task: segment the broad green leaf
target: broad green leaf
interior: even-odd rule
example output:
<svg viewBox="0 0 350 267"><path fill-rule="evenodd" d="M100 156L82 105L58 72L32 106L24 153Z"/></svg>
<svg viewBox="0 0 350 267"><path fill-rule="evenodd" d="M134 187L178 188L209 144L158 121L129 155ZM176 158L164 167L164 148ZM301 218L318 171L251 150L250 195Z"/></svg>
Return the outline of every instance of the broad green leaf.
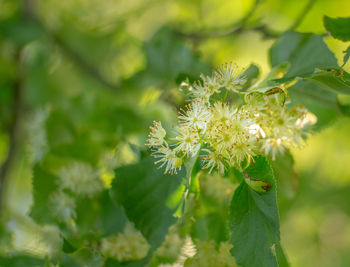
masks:
<svg viewBox="0 0 350 267"><path fill-rule="evenodd" d="M286 151L283 155L279 155L275 160L270 159L270 164L271 164L279 191L278 197L279 199L283 198L289 199L293 198L296 192L298 185L298 177L294 169L294 161L293 157L289 151Z"/></svg>
<svg viewBox="0 0 350 267"><path fill-rule="evenodd" d="M33 175L33 204L31 208L30 216L39 224L45 224L52 223L55 221L51 215L50 202L50 198L51 194L55 192L58 188L57 181L57 177L44 170L39 164L34 166ZM45 216L42 215L45 214Z"/></svg>
<svg viewBox="0 0 350 267"><path fill-rule="evenodd" d="M20 18L20 16L15 17L10 19L0 21L0 35L16 43L17 45L22 46L34 41L38 39L43 39L44 34L41 28L36 24L31 21L24 18Z"/></svg>
<svg viewBox="0 0 350 267"><path fill-rule="evenodd" d="M206 209L209 203L200 203L201 207L197 212L195 221L192 227L191 234L192 238L196 238L203 241L208 241L213 240L218 243L228 240L229 236L229 232L227 224L228 213L224 211L219 206L217 211L211 211L213 210L207 211ZM198 209L198 205L195 207Z"/></svg>
<svg viewBox="0 0 350 267"><path fill-rule="evenodd" d="M275 82L275 79L282 78L285 73L287 72L290 67L290 65L288 62L284 62L273 67L269 73L267 74L265 78L260 81L255 85L248 90L250 91L254 91L264 93L271 89L275 88L279 84Z"/></svg>
<svg viewBox="0 0 350 267"><path fill-rule="evenodd" d="M59 266L62 267L81 267L81 265L77 263L77 262L73 260L72 256L71 255L73 254L63 253L62 254L59 260Z"/></svg>
<svg viewBox="0 0 350 267"><path fill-rule="evenodd" d="M345 41L350 41L350 17L336 18L331 18L327 16L324 16L324 25L328 32L330 32L333 37L340 40Z"/></svg>
<svg viewBox="0 0 350 267"><path fill-rule="evenodd" d="M312 74L316 68L322 69L333 68L337 68L337 60L319 35L297 33L295 32L286 32L273 45L270 50L270 63L272 67L276 66L285 62L290 62L290 67L284 78L300 76L303 77Z"/></svg>
<svg viewBox="0 0 350 267"><path fill-rule="evenodd" d="M98 240L100 237L114 234L118 232L122 232L127 221L127 219L123 209L118 203L114 203L110 197L110 192L106 190L100 194L92 198L85 197L77 200L77 210L76 208L77 215L76 222L79 235L84 235L84 239Z"/></svg>
<svg viewBox="0 0 350 267"><path fill-rule="evenodd" d="M338 101L339 107L342 113L347 116L350 116L350 96L348 95L338 95Z"/></svg>
<svg viewBox="0 0 350 267"><path fill-rule="evenodd" d="M71 258L72 262L71 264L75 264L74 263L78 264L78 266L91 267L102 267L104 264L104 259L102 255L96 250L94 250L90 248L83 248L73 252L75 253L68 254L68 257Z"/></svg>
<svg viewBox="0 0 350 267"><path fill-rule="evenodd" d="M255 64L251 64L247 69L246 68L243 74L246 78L247 80L243 87L243 91L250 87L255 81L258 77L260 72L259 68Z"/></svg>
<svg viewBox="0 0 350 267"><path fill-rule="evenodd" d="M76 251L77 250L68 240L64 238L63 240L62 251L65 253L72 253Z"/></svg>
<svg viewBox="0 0 350 267"><path fill-rule="evenodd" d="M346 64L350 57L350 46L344 51L342 52L344 52L343 65L341 66L344 66Z"/></svg>
<svg viewBox="0 0 350 267"><path fill-rule="evenodd" d="M231 235L231 242L234 247L232 250L237 263L245 267L253 267L257 266L266 267L270 267L277 266L277 260L271 248L280 240L279 227L279 218L276 200L276 184L274 179L273 172L266 158L262 156L255 157L255 162L245 170L245 173L257 180L265 180L269 182L271 187L267 192L258 192L251 188L245 181L243 174L238 172L237 173L243 181L235 192L231 203L229 220L229 224Z"/></svg>
<svg viewBox="0 0 350 267"><path fill-rule="evenodd" d="M334 92L338 94L350 94L350 74L349 74L343 70L335 69L328 69L326 70L319 70L314 73L310 78L305 78L316 82L317 83L324 88Z"/></svg>
<svg viewBox="0 0 350 267"><path fill-rule="evenodd" d="M270 185L269 181L265 180L263 180L252 178L246 173L244 173L245 181L252 189L258 192L266 192L270 189L271 185Z"/></svg>
<svg viewBox="0 0 350 267"><path fill-rule="evenodd" d="M135 224L136 228L139 229L154 249L160 245L168 231L168 227L176 221L173 215L176 207L171 208L166 205L167 201L172 195L182 185L182 179L185 175L185 171L184 167L177 175L165 175L155 165L153 159L149 158L141 161L137 164L125 166L115 170L115 178L112 184L111 192L113 199L124 207L128 219Z"/></svg>
<svg viewBox="0 0 350 267"><path fill-rule="evenodd" d="M327 126L331 123L335 121L338 116L342 113L338 104L338 99L336 94L332 91L327 90L320 86L314 82L309 81L301 80L294 85L288 89L292 101L291 105L303 105L307 107L309 111L316 115L317 119L317 122L313 129L319 130Z"/></svg>
<svg viewBox="0 0 350 267"><path fill-rule="evenodd" d="M318 120L315 129L320 129L334 121L342 112L338 105L337 94L338 90L343 92L348 89L341 87L346 82L339 80L339 77L324 76L315 73L315 69L338 69L336 58L323 41L320 35L304 34L292 32L287 32L278 40L275 43L270 50L270 60L271 66L275 66L284 62L290 62L290 68L281 81L281 83L288 81L289 79L302 78L295 84L287 89L292 99L292 105L299 104L304 105L317 116ZM314 74L315 79L312 78Z"/></svg>
<svg viewBox="0 0 350 267"><path fill-rule="evenodd" d="M175 80L179 74L184 73L198 77L201 72L205 72L209 69L207 65L200 61L196 54L192 53L185 41L180 39L168 28L161 28L145 45L145 50L147 58L147 70L152 72L153 75L157 75L159 79Z"/></svg>
<svg viewBox="0 0 350 267"><path fill-rule="evenodd" d="M108 258L105 263L104 267L133 267L148 266L147 258L142 260L137 261L125 262L121 262L123 263L116 261L118 260Z"/></svg>
<svg viewBox="0 0 350 267"><path fill-rule="evenodd" d="M314 73L309 75L290 77L292 78L287 78L275 79L268 82L272 85L279 86L283 84L285 85L296 80L298 81L301 80L312 81L324 89L333 92L337 94L350 94L350 74L342 69L334 68L330 68L326 69L315 69ZM262 89L257 90L261 91Z"/></svg>
<svg viewBox="0 0 350 267"><path fill-rule="evenodd" d="M2 256L0 258L0 267L41 267L46 262L42 259L40 259L33 256L27 255L13 255L11 256L6 257Z"/></svg>
<svg viewBox="0 0 350 267"><path fill-rule="evenodd" d="M281 267L288 267L290 266L288 260L280 243L281 242L277 242L277 244L275 246L275 250L278 263L278 266Z"/></svg>

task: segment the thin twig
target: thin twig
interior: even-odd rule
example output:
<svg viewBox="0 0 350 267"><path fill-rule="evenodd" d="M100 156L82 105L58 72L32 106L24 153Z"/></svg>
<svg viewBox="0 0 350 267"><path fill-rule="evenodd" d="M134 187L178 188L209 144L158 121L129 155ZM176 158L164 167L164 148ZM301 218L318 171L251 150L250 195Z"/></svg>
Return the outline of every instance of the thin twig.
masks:
<svg viewBox="0 0 350 267"><path fill-rule="evenodd" d="M47 30L43 24L40 23L42 22L37 21L39 25L43 30L52 42L59 47L60 50L68 57L82 70L86 73L93 77L96 80L106 87L113 90L120 90L120 86L109 81L104 78L99 71L95 68L93 64L91 64L82 57L72 48L58 35Z"/></svg>
<svg viewBox="0 0 350 267"><path fill-rule="evenodd" d="M191 39L194 41L200 41L205 39L226 37L232 35L237 35L249 31L253 31L261 33L264 38L267 39L276 38L280 36L280 34L271 30L265 25L260 25L250 28L246 26L248 20L252 17L256 10L261 0L256 0L247 14L240 20L229 27L225 28L226 29L221 28L211 29L204 32L190 33L186 33L179 31L174 31L179 37L187 39Z"/></svg>
<svg viewBox="0 0 350 267"><path fill-rule="evenodd" d="M60 48L61 51L69 58L82 70L106 87L113 90L120 90L120 86L109 81L103 77L98 69L96 69L94 65L90 63L83 57L76 52L71 46L66 43L66 41L57 34L49 30L42 22L37 16L34 9L34 0L25 0L25 12L28 19L39 27L49 39L51 41Z"/></svg>
<svg viewBox="0 0 350 267"><path fill-rule="evenodd" d="M294 30L302 23L306 16L312 8L316 2L318 0L309 0L309 1L304 8L299 14L295 21L294 22L290 27L289 30Z"/></svg>
<svg viewBox="0 0 350 267"><path fill-rule="evenodd" d="M179 37L191 39L196 40L200 40L204 39L213 38L223 37L234 34L234 33L238 33L245 27L246 23L252 15L253 15L259 4L260 0L255 0L255 1L251 8L245 16L240 20L229 27L225 28L227 29L217 28L211 29L206 32L188 33L183 32L179 31L175 31L175 32Z"/></svg>
<svg viewBox="0 0 350 267"><path fill-rule="evenodd" d="M19 131L19 127L20 117L22 102L22 82L21 59L21 49L18 49L16 54L17 72L17 76L13 86L13 98L12 119L11 124L9 128L9 145L8 154L6 159L2 165L0 169L0 210L2 209L4 194L4 188L6 184L6 180L15 155L17 150Z"/></svg>
<svg viewBox="0 0 350 267"><path fill-rule="evenodd" d="M249 28L246 25L247 22L254 13L259 4L260 0L256 0L251 9L241 20L226 29L218 28L209 30L205 32L191 33L186 33L179 31L175 31L178 36L182 38L191 39L196 41L200 41L205 39L227 37L227 36L240 34L244 32L251 31L259 32L266 39L271 39L278 38L281 34L270 29L264 24ZM288 30L293 30L299 26L302 22L317 0L309 0L309 1L304 8L299 14L294 22Z"/></svg>

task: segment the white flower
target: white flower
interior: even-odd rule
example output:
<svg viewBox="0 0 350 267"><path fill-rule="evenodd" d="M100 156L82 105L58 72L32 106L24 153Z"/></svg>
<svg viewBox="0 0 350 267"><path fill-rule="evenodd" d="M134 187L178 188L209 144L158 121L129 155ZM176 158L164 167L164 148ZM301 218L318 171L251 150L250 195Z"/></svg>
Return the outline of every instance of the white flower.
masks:
<svg viewBox="0 0 350 267"><path fill-rule="evenodd" d="M234 167L242 170L249 164L254 156L258 154L268 154L275 158L277 154L293 146L301 146L306 135L305 126L316 122L316 118L303 107L297 106L290 109L285 105L285 91L279 88L273 88L265 93L251 89L239 106L231 103L225 103L228 91L238 92L246 81L245 77L241 74L236 65L228 64L218 68L211 76L201 75L202 82L197 82L191 87L186 83L191 93L191 102L185 110L181 110L179 117L179 124L175 128L177 135L172 139L167 139L170 145L164 140L166 133L159 123L153 127L148 144L153 150L154 157L158 159L157 163L165 167L165 172L174 173L181 168L182 162L199 154L202 155L200 159L202 168L208 169L209 173L216 170L223 175L226 167ZM233 100L230 96L229 101Z"/></svg>
<svg viewBox="0 0 350 267"><path fill-rule="evenodd" d="M209 267L213 266L217 267L236 266L235 260L233 256L231 255L230 251L233 246L228 242L221 242L218 244L212 240L210 241L204 241L196 240L196 255L190 259L185 262L185 267L195 267L199 266L204 267Z"/></svg>
<svg viewBox="0 0 350 267"><path fill-rule="evenodd" d="M151 131L149 135L149 138L147 144L150 148L155 148L153 147L161 146L166 143L164 139L166 135L166 132L164 128L162 127L161 122L157 122L155 121L153 122L154 126L152 128L152 126L150 127Z"/></svg>
<svg viewBox="0 0 350 267"><path fill-rule="evenodd" d="M153 153L154 158L158 158L160 159L155 162L155 164L161 163L159 168L161 168L165 166L165 170L164 173L176 174L177 173L177 169L181 170L182 160L182 159L177 156L175 151L172 149L168 147L163 146L156 149L158 150Z"/></svg>
<svg viewBox="0 0 350 267"><path fill-rule="evenodd" d="M198 81L192 85L194 86L190 88L190 92L191 94L196 100L197 101L205 103L209 103L209 100L212 94L212 92L208 90L208 88L200 82Z"/></svg>
<svg viewBox="0 0 350 267"><path fill-rule="evenodd" d="M311 112L305 111L303 113L302 111L299 117L296 122L296 126L300 128L303 128L307 126L315 124L317 121L317 117L313 114Z"/></svg>
<svg viewBox="0 0 350 267"><path fill-rule="evenodd" d="M246 79L244 75L240 74L237 65L231 64L226 64L217 68L217 69L214 74L214 76L218 81L221 87L225 87L228 90L233 91L239 91L246 82Z"/></svg>
<svg viewBox="0 0 350 267"><path fill-rule="evenodd" d="M169 231L160 247L159 246L153 255L153 257L154 257L162 259L166 259L172 262L175 262L180 254L185 241L185 240L181 238L176 229L175 225L174 225L169 228Z"/></svg>
<svg viewBox="0 0 350 267"><path fill-rule="evenodd" d="M131 223L127 223L123 232L106 238L102 239L101 247L101 251L104 256L116 259L121 262L139 260L147 256L150 246L147 241L140 232L135 229Z"/></svg>
<svg viewBox="0 0 350 267"><path fill-rule="evenodd" d="M266 155L271 155L273 160L275 160L276 156L276 155L281 154L285 151L288 146L289 141L287 137L282 137L280 138L269 138L265 140L262 147Z"/></svg>
<svg viewBox="0 0 350 267"><path fill-rule="evenodd" d="M216 76L206 76L202 74L200 76L201 80L202 78L203 84L203 85L206 91L207 91L212 95L215 93L220 93L220 87L221 87L218 81Z"/></svg>
<svg viewBox="0 0 350 267"><path fill-rule="evenodd" d="M182 110L178 116L180 123L186 126L190 126L196 129L204 131L206 130L207 124L210 120L212 115L208 108L209 107L206 107L204 103L199 101L194 100L188 107L186 111Z"/></svg>
<svg viewBox="0 0 350 267"><path fill-rule="evenodd" d="M68 165L63 167L58 171L58 175L60 179L60 187L63 189L69 189L74 193L78 195L84 195L91 196L103 190L103 181L99 178L98 171L94 170L90 164L82 162L73 162Z"/></svg>
<svg viewBox="0 0 350 267"><path fill-rule="evenodd" d="M59 221L68 223L71 220L76 218L76 210L75 212L76 206L75 199L71 197L67 194L62 191L57 191L59 192L56 192L50 196L50 206L52 209L54 215Z"/></svg>
<svg viewBox="0 0 350 267"><path fill-rule="evenodd" d="M200 148L200 139L198 134L197 131L192 128L188 127L179 127L177 130L179 134L174 138L179 142L176 145L175 151L181 151L185 156L190 157L188 156L193 156L197 153Z"/></svg>
<svg viewBox="0 0 350 267"><path fill-rule="evenodd" d="M226 103L216 102L216 104L215 102L211 111L213 115L212 114L213 120L215 120L224 123L225 123L231 119L237 113L238 109L234 107L231 106L231 107L227 104Z"/></svg>
<svg viewBox="0 0 350 267"><path fill-rule="evenodd" d="M224 159L222 155L214 151L211 151L207 149L203 149L207 154L202 157L203 167L205 169L209 169L209 173L211 173L215 168L220 174L224 174L226 168L224 163Z"/></svg>
<svg viewBox="0 0 350 267"><path fill-rule="evenodd" d="M49 116L49 110L43 108L35 111L30 117L26 123L26 128L28 136L29 152L31 155L34 162L35 163L41 160L48 151L49 147L47 135L46 130L46 122Z"/></svg>
<svg viewBox="0 0 350 267"><path fill-rule="evenodd" d="M250 161L251 161L252 157L256 155L256 153L254 152L256 148L255 143L251 141L252 142L246 142L237 143L232 147L231 160L231 164L236 167L240 168L241 163L243 163L246 159L246 165L249 165Z"/></svg>

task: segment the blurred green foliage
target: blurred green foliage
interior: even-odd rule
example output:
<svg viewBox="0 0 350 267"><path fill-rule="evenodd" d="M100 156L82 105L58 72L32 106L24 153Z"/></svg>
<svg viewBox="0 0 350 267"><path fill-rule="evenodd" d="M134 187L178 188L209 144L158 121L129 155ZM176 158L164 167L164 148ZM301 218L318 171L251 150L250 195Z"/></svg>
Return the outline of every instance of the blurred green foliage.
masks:
<svg viewBox="0 0 350 267"><path fill-rule="evenodd" d="M350 2L345 0L292 1L272 0L259 1L197 0L94 0L54 1L0 0L0 151L1 177L7 177L1 185L0 266L53 266L59 262L61 266L143 266L148 263L160 264L167 260L153 253L171 231L171 225L183 214L176 227L180 248L190 234L203 256L209 251L223 255L230 235L227 224L228 208L240 178L232 174L227 177L210 177L204 173L193 177L193 187L185 204L181 200L185 189L181 185L185 170L176 176L164 176L154 166L144 145L152 120L161 120L169 129L176 120L176 109L185 104L184 96L177 88L186 77L191 81L197 80L201 72L207 73L215 66L231 61L245 67L250 86L270 72L271 68L289 61L289 69L280 76L270 77L267 86L275 87L291 79L298 79L288 90L292 103L306 105L318 118L314 136L310 137L307 145L271 162L277 182L277 196L281 225L281 240L291 266L350 266L350 232L350 169L347 165L350 160L349 136L350 120L344 116L350 115L349 76L350 66L345 64L349 57L348 21L334 18L349 16ZM130 220L151 246L146 257L121 263L115 258L104 259L99 249L110 235L120 239ZM103 182L99 191L92 196L76 194L63 186L62 168L68 168L72 162ZM280 265L287 264L277 238L276 255ZM54 197L58 192L65 195L60 209L52 205ZM193 267L198 258L183 263ZM258 209L257 217L264 221ZM231 262L228 257L221 262Z"/></svg>

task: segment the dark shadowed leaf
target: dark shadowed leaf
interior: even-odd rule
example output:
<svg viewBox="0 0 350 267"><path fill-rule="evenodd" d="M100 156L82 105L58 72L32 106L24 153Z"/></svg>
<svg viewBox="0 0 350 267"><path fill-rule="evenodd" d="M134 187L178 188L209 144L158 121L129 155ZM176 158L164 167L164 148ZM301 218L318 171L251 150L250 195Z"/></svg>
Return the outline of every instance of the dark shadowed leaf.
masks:
<svg viewBox="0 0 350 267"><path fill-rule="evenodd" d="M168 231L168 227L176 221L173 216L176 206L168 207L166 203L172 195L178 189L182 182L182 178L185 177L185 169L183 168L178 175L164 175L155 165L153 159L149 158L141 161L137 164L126 166L115 170L115 179L113 182L111 191L113 199L124 207L128 219L134 223L137 229L141 231L153 248L160 245ZM182 195L179 195L178 203L180 202Z"/></svg>
<svg viewBox="0 0 350 267"><path fill-rule="evenodd" d="M32 256L22 255L12 255L14 256L4 257L5 256L0 257L0 266L3 267L35 267L44 266L42 265L46 262L42 259L40 259Z"/></svg>
<svg viewBox="0 0 350 267"><path fill-rule="evenodd" d="M50 200L50 196L58 189L57 182L57 177L44 170L38 163L34 168L33 173L33 204L31 210L30 215L37 223L42 224L52 223L54 220L51 215L51 211L49 206ZM42 215L45 214L45 216Z"/></svg>
<svg viewBox="0 0 350 267"><path fill-rule="evenodd" d="M331 18L327 16L324 16L324 25L326 29L330 32L333 37L343 41L350 41L350 17L338 18Z"/></svg>

